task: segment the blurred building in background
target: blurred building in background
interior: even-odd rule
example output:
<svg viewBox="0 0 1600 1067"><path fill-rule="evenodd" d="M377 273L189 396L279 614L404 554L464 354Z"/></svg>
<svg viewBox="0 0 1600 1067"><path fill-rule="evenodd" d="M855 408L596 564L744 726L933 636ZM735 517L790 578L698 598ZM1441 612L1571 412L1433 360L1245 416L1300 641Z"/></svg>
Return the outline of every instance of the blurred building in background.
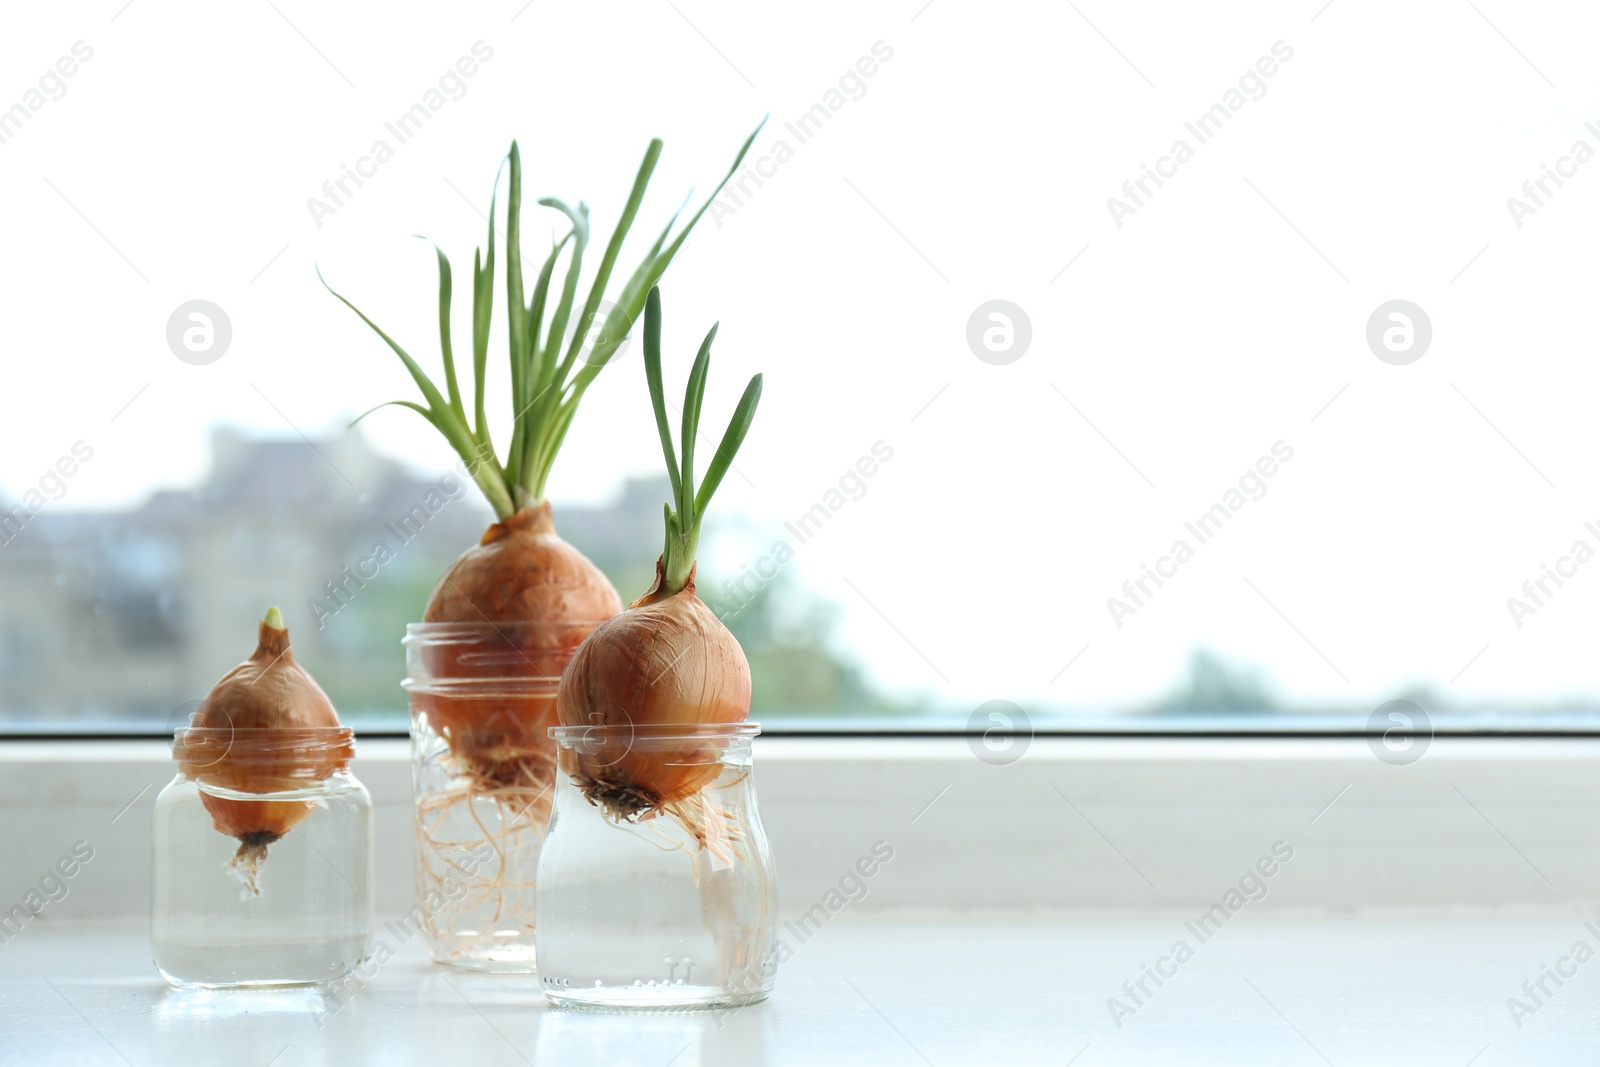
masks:
<svg viewBox="0 0 1600 1067"><path fill-rule="evenodd" d="M161 491L127 511L76 511L49 503L20 529L0 534L0 719L13 730L158 729L189 712L220 675L254 650L257 620L275 603L291 627L296 658L316 676L349 722L358 726L403 725L404 626L418 619L437 578L457 555L476 542L493 517L474 485L458 470L430 480L371 450L359 432L318 440L249 437L221 428L212 434L210 473L196 489ZM728 621L748 650L756 680L757 714L827 714L892 710L828 644L831 614L786 581L772 584ZM647 588L660 544L665 478L628 481L616 503L603 507L558 506L558 530L609 574L627 602ZM781 589L787 609L782 623L767 609Z"/></svg>

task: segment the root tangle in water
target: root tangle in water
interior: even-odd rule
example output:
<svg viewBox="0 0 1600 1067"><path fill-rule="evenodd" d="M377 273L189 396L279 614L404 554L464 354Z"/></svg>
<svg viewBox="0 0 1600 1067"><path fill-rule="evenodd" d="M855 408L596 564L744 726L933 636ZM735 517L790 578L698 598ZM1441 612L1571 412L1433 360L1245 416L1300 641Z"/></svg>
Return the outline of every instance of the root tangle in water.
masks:
<svg viewBox="0 0 1600 1067"><path fill-rule="evenodd" d="M257 882L257 875L267 856L268 846L280 839L281 835L271 831L261 830L240 835L241 844L226 866L246 887L252 895L259 896L261 892Z"/></svg>
<svg viewBox="0 0 1600 1067"><path fill-rule="evenodd" d="M499 745L494 762L454 759L450 787L423 795L416 805L416 830L424 857L418 868L419 892L430 914L429 921L437 934L477 922L503 931L507 926L530 931L534 924L531 895L535 873L531 868L548 824L555 770L554 757L543 747L517 748ZM445 919L446 910L458 918Z"/></svg>

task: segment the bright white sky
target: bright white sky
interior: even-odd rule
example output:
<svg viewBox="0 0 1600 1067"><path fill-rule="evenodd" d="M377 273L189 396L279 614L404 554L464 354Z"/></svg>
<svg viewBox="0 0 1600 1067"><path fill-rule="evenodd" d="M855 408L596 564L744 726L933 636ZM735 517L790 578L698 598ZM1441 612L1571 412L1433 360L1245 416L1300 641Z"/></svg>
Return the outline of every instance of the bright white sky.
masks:
<svg viewBox="0 0 1600 1067"><path fill-rule="evenodd" d="M742 208L697 232L664 285L672 381L713 319L723 323L705 409L718 429L751 372L767 372L766 401L720 508L778 522L806 511L879 439L895 456L800 555L800 574L846 607L848 637L884 681L957 700L1121 706L1166 690L1197 643L1255 664L1286 699L1366 707L1410 683L1433 683L1454 700L1541 700L1596 693L1592 651L1600 562L1589 563L1518 629L1505 602L1600 519L1593 473L1595 257L1600 161L1584 165L1518 229L1505 202L1580 139L1600 150L1600 101L1587 89L1600 13L1577 3L1248 3L1131 9L1112 4L821 3L787 11L736 3L335 5L104 0L10 10L0 45L0 108L16 102L80 39L94 54L0 151L5 224L6 414L0 421L0 488L19 494L80 437L96 449L61 506L114 506L200 478L207 430L222 421L264 432L324 432L377 401L414 395L398 362L315 282L313 263L432 367L438 358L429 234L453 256L461 297L499 159L513 135L523 141L527 194L585 198L608 234L649 136L668 143L638 231L653 233L691 184L707 190L761 114L774 114L753 155L795 150ZM660 463L636 349L593 389L553 479L556 500L597 499ZM1104 603L1280 439L1295 453L1228 525L1119 630ZM194 297L218 302L233 320L232 348L209 367L180 363L163 340L168 315ZM1415 301L1433 321L1432 347L1407 367L1381 363L1365 345L1367 317L1390 299ZM1032 320L1032 346L1004 367L979 361L965 343L968 316L992 298L1019 304ZM384 130L480 39L494 55L408 144ZM1294 52L1208 144L1184 130L1280 40ZM893 54L807 144L784 130L880 40ZM382 137L396 156L318 229L305 202ZM407 412L370 419L375 443L428 470L450 461L442 441ZM1105 202L1183 137L1196 152L1137 213L1115 226Z"/></svg>

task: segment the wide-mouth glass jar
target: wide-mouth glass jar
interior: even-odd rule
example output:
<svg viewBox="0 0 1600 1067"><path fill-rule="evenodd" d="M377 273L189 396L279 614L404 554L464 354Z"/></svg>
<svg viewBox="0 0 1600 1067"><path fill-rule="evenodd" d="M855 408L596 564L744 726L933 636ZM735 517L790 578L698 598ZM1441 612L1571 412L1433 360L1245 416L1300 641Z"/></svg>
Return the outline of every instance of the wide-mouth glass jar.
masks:
<svg viewBox="0 0 1600 1067"><path fill-rule="evenodd" d="M511 623L422 623L408 625L405 639L413 753L414 809L414 868L427 942L434 961L458 967L495 971L532 971L535 965L535 874L551 807L556 771L555 745L547 733L555 718L555 697L563 669L599 620Z"/></svg>
<svg viewBox="0 0 1600 1067"><path fill-rule="evenodd" d="M176 731L174 748L181 769L154 804L151 933L153 960L159 971L175 986L209 988L326 983L341 979L369 956L373 913L372 806L368 792L347 770L353 751L353 732L346 727L250 729L192 727Z"/></svg>
<svg viewBox="0 0 1600 1067"><path fill-rule="evenodd" d="M712 1008L755 1003L769 996L777 969L777 903L772 861L757 806L751 749L757 723L687 726L560 726L549 731L560 747L560 768L550 825L537 874L538 946L542 990L553 1003L566 1006L645 1009Z"/></svg>

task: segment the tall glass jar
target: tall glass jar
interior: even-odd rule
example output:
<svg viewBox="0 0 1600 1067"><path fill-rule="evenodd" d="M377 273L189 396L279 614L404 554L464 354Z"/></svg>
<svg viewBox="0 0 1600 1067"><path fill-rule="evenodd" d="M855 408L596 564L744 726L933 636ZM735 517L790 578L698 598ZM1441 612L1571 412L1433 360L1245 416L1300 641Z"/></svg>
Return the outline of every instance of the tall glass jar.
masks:
<svg viewBox="0 0 1600 1067"><path fill-rule="evenodd" d="M758 1002L770 994L778 965L777 907L773 865L757 807L751 752L756 723L692 726L555 727L550 731L561 751L554 810L537 874L538 938L541 985L548 999L559 1005L646 1009L729 1007Z"/></svg>
<svg viewBox="0 0 1600 1067"><path fill-rule="evenodd" d="M344 727L280 730L190 729L178 730L175 747L187 753L186 767L160 793L154 805L151 938L154 965L174 986L209 988L326 983L342 978L369 956L373 915L372 804L368 792L347 770L353 747L352 732ZM254 778L271 786L258 791L239 788Z"/></svg>
<svg viewBox="0 0 1600 1067"><path fill-rule="evenodd" d="M555 719L555 696L563 669L598 620L526 623L428 623L408 625L405 639L413 750L414 808L414 866L418 900L424 902L426 942L436 963L492 971L532 971L535 967L535 885L537 864L549 816L556 770L555 746L547 734Z"/></svg>

